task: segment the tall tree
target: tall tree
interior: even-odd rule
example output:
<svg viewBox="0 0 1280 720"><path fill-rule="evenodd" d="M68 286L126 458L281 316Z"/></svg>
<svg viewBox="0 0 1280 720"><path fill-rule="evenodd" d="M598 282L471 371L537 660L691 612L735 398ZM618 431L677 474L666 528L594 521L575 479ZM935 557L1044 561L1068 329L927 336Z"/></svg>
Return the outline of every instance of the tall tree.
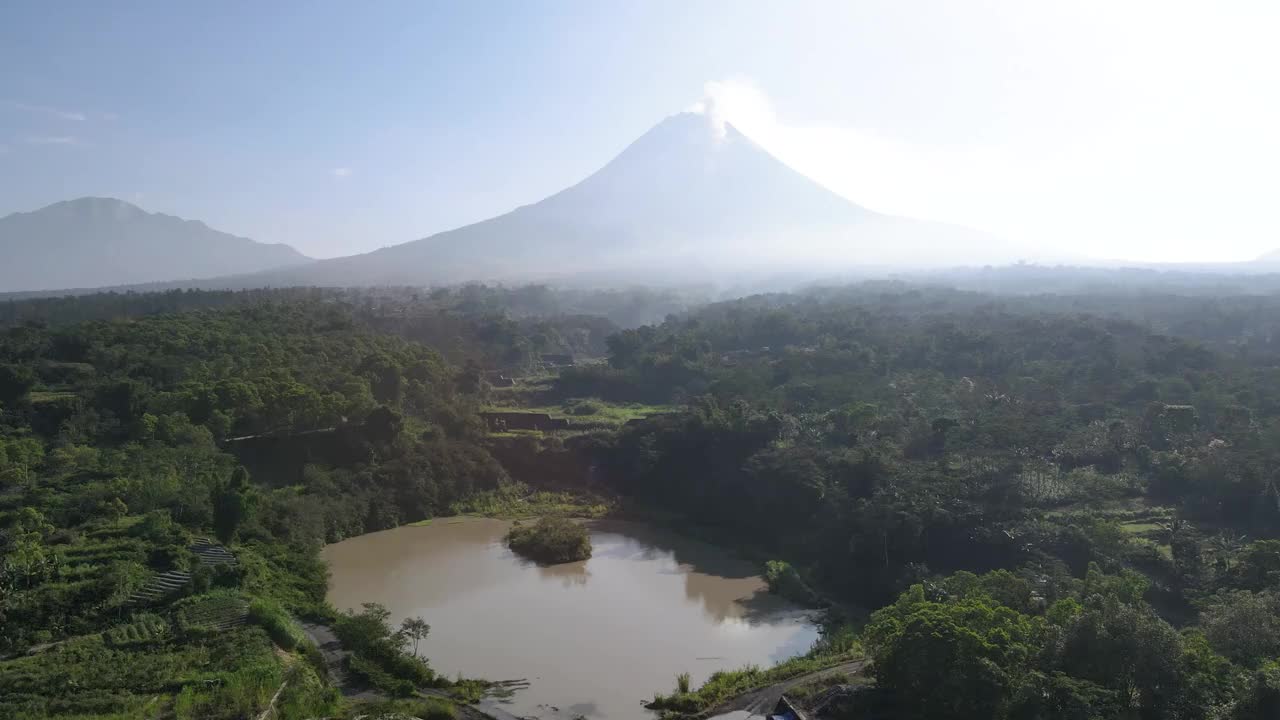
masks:
<svg viewBox="0 0 1280 720"><path fill-rule="evenodd" d="M31 367L26 365L0 364L0 405L10 407L17 404L26 398L31 389L35 385L36 377Z"/></svg>
<svg viewBox="0 0 1280 720"><path fill-rule="evenodd" d="M234 540L239 530L250 517L255 505L256 498L249 483L249 472L242 466L238 466L232 473L230 479L221 485L215 492L213 501L215 534L221 542L228 543Z"/></svg>
<svg viewBox="0 0 1280 720"><path fill-rule="evenodd" d="M430 631L430 625L426 623L424 619L420 617L411 617L403 619L399 632L400 636L407 640L411 640L413 644L413 653L414 657L418 657L419 642L427 637Z"/></svg>

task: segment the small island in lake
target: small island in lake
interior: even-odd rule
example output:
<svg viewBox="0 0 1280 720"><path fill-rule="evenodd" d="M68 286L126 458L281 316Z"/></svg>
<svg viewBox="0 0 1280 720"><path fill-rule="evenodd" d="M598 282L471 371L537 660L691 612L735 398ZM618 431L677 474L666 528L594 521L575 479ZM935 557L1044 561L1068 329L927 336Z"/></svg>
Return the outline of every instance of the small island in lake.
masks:
<svg viewBox="0 0 1280 720"><path fill-rule="evenodd" d="M588 530L582 525L564 517L543 517L532 525L522 525L517 522L506 535L507 546L514 552L540 563L555 564L585 560L591 557L592 548Z"/></svg>

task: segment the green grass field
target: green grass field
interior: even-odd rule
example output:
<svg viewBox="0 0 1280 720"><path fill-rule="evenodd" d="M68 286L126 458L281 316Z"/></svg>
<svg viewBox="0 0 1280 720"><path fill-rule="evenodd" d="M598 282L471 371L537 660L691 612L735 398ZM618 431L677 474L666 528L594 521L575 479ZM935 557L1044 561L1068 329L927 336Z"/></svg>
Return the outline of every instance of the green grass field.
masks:
<svg viewBox="0 0 1280 720"><path fill-rule="evenodd" d="M41 404L61 401L75 398L76 394L72 392L56 391L34 391L29 394L29 401L33 404Z"/></svg>
<svg viewBox="0 0 1280 720"><path fill-rule="evenodd" d="M571 426L595 427L608 426L620 426L631 420L674 411L674 407L667 405L650 405L635 403L610 403L591 398L575 398L558 405L491 404L481 409L485 412L520 412L545 413L554 418L566 418Z"/></svg>
<svg viewBox="0 0 1280 720"><path fill-rule="evenodd" d="M1136 535L1140 535L1161 530L1163 526L1159 523L1136 521L1138 522L1129 522L1120 524L1120 529L1127 533Z"/></svg>

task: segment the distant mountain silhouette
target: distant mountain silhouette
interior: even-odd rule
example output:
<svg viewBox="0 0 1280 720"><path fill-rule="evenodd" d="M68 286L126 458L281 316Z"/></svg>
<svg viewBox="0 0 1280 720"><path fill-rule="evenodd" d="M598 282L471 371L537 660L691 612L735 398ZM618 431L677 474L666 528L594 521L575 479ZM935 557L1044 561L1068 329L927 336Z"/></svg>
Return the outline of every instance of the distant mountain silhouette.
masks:
<svg viewBox="0 0 1280 720"><path fill-rule="evenodd" d="M118 199L89 197L57 203L32 212L16 213L0 219L0 291L85 288L232 275L311 262L288 245L266 244L214 230L202 223L167 215L150 213Z"/></svg>
<svg viewBox="0 0 1280 720"><path fill-rule="evenodd" d="M601 169L579 183L541 201L477 223L365 254L321 261L301 268L238 279L231 284L311 285L400 284L632 274L639 279L653 279L653 272L694 278L704 273L751 268L781 270L915 265L928 266L1014 261L1016 255L985 235L963 228L891 217L857 206L796 172L728 124L720 132L702 115L682 112L652 128Z"/></svg>
<svg viewBox="0 0 1280 720"><path fill-rule="evenodd" d="M1276 249L1261 256L1256 259L1255 262L1271 265L1280 265L1280 249Z"/></svg>

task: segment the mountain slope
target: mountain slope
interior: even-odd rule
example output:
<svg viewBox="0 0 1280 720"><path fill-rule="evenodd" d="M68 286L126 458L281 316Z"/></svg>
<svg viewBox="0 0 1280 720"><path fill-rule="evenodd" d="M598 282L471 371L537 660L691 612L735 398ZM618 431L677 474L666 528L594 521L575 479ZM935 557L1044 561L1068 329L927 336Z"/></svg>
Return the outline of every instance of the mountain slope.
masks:
<svg viewBox="0 0 1280 720"><path fill-rule="evenodd" d="M310 260L287 245L262 243L213 230L202 223L162 214L148 213L130 203L108 198L82 198L54 204L29 213L16 213L0 219L0 291L99 287L237 274L306 263Z"/></svg>
<svg viewBox="0 0 1280 720"><path fill-rule="evenodd" d="M628 274L683 274L691 278L721 271L819 269L823 271L866 266L970 264L1017 259L987 236L961 228L886 216L851 203L790 168L728 124L718 133L701 114L681 113L658 124L600 170L579 183L541 201L477 223L366 254L323 261L295 270L239 279L238 284L401 284Z"/></svg>

